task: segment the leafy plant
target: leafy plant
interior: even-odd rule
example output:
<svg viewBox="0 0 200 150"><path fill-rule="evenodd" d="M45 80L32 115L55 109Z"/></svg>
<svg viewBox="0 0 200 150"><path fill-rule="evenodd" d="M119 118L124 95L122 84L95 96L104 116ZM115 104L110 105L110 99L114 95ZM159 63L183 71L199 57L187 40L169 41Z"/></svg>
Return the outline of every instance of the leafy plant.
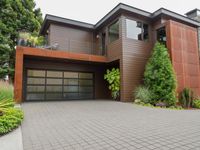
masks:
<svg viewBox="0 0 200 150"><path fill-rule="evenodd" d="M19 126L19 123L20 125L23 119L23 113L20 109L12 108L6 108L8 109L3 109L3 113L4 112L2 116L0 116L0 135L4 134L11 131L15 128Z"/></svg>
<svg viewBox="0 0 200 150"><path fill-rule="evenodd" d="M31 34L26 32L22 32L20 33L19 34L19 40L18 44L23 46L27 46L34 47L43 46L45 43L45 38L42 36L38 36L34 34Z"/></svg>
<svg viewBox="0 0 200 150"><path fill-rule="evenodd" d="M158 102L164 102L168 105L166 106L172 106L176 104L176 80L172 65L167 48L165 48L165 46L157 42L154 47L152 54L146 66L144 74L144 83L147 88L148 86L150 90L151 88L152 93L151 97L152 99L151 104L155 105Z"/></svg>
<svg viewBox="0 0 200 150"><path fill-rule="evenodd" d="M180 97L179 101L181 105L185 108L188 108L192 106L192 102L194 97L193 95L194 95L192 90L188 88L184 88L182 92L180 93Z"/></svg>
<svg viewBox="0 0 200 150"><path fill-rule="evenodd" d="M104 76L104 79L107 80L108 84L109 82L109 88L111 91L111 92L113 99L117 99L119 97L120 85L120 72L118 68L112 68L110 71L109 68Z"/></svg>
<svg viewBox="0 0 200 150"><path fill-rule="evenodd" d="M136 88L133 94L136 100L137 99L141 100L141 102L147 103L151 103L151 94L152 94L149 88L147 88L143 86L140 86Z"/></svg>
<svg viewBox="0 0 200 150"><path fill-rule="evenodd" d="M193 100L193 107L196 108L200 109L200 99L197 99Z"/></svg>
<svg viewBox="0 0 200 150"><path fill-rule="evenodd" d="M14 108L13 93L13 86L10 84L6 82L2 81L0 81L0 115L0 135L4 134L11 131L12 130L18 126L22 122L23 118L23 112L19 109Z"/></svg>

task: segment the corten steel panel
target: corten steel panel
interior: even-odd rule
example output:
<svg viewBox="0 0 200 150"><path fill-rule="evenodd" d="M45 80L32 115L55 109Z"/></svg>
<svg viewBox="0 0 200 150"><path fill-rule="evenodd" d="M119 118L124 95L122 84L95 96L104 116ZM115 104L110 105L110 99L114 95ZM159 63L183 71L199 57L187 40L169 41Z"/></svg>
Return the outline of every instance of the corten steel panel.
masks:
<svg viewBox="0 0 200 150"><path fill-rule="evenodd" d="M25 71L26 73L27 69L38 69L45 70L43 69L50 70L66 71L83 72L89 72L94 73L94 89L95 89L94 93L95 99L109 99L110 97L110 93L108 88L107 87L107 83L104 79L104 75L106 71L106 67L107 68L105 64L101 64L85 63L78 62L68 61L61 60L53 61L50 59L34 58L26 57L25 55L24 66ZM26 80L26 76L25 77L24 75L23 80ZM25 94L24 92L24 96L25 98ZM24 87L26 87L25 84Z"/></svg>
<svg viewBox="0 0 200 150"><path fill-rule="evenodd" d="M140 41L132 39L128 39L126 36L126 20L125 22L126 17L124 16L122 19L122 58L120 66L121 70L121 100L126 102L131 101L132 101L132 97L134 89L139 85L142 83L143 76L146 63L147 62L151 52L153 46L152 41L153 41L151 29L152 29L150 23L149 26L149 33L150 37L148 42Z"/></svg>
<svg viewBox="0 0 200 150"><path fill-rule="evenodd" d="M23 88L22 90L23 78L23 56L24 58L23 54L23 50L22 47L18 47L16 53L15 68L15 73L14 88L14 98L16 102L16 103L20 103L22 99L22 92Z"/></svg>
<svg viewBox="0 0 200 150"><path fill-rule="evenodd" d="M55 61L56 59L65 60L69 60L96 63L105 63L107 62L107 58L102 56L91 55L87 54L80 54L67 52L59 51L55 51L42 49L26 47L17 47L16 52L15 74L14 91L15 102L20 103L22 101L23 81L23 71L24 57L26 56L30 56L46 58L52 59L52 61Z"/></svg>
<svg viewBox="0 0 200 150"><path fill-rule="evenodd" d="M168 47L171 54L172 62L175 72L177 76L178 84L178 90L177 88L178 93L182 91L184 87L192 88L190 89L194 90L195 94L200 95L200 75L199 60L198 45L197 40L198 42L197 35L197 29L174 21L169 20L166 25L167 31L167 33Z"/></svg>

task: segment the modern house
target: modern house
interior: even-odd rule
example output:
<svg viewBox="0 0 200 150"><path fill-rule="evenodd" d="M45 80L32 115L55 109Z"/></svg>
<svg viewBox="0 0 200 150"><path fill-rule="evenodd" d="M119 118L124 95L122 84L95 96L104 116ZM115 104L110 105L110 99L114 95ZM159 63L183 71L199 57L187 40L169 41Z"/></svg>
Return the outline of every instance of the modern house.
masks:
<svg viewBox="0 0 200 150"><path fill-rule="evenodd" d="M120 3L99 21L95 25L50 15L46 15L41 29L40 34L45 36L48 42L48 49L24 47L18 46L16 50L15 83L14 91L16 102L29 101L62 100L85 99L106 99L110 98L110 92L104 79L104 75L107 69L114 67L119 67L121 81L120 100L125 102L132 100L132 93L135 88L143 82L143 77L144 69L153 47L156 41L162 42L168 48L171 59L176 75L178 83L178 87L177 91L180 92L184 87L188 87L194 90L196 94L200 94L200 76L199 55L200 35L198 38L198 30L200 26L200 22L196 21L200 18L200 11L196 9L189 12L184 16L168 10L163 7L152 13L124 4Z"/></svg>

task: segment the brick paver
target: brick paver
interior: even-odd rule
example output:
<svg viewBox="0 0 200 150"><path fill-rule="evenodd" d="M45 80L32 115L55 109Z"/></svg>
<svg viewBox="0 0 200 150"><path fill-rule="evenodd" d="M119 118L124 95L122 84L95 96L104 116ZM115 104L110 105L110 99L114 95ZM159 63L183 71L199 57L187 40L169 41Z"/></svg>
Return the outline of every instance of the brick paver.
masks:
<svg viewBox="0 0 200 150"><path fill-rule="evenodd" d="M22 130L24 150L102 150L133 150L135 149L144 150L200 150L200 111L196 110L176 110L158 109L139 106L130 103L126 103L111 101L105 101L77 101L55 102L35 102L23 103L22 107L25 113L25 118L22 126Z"/></svg>

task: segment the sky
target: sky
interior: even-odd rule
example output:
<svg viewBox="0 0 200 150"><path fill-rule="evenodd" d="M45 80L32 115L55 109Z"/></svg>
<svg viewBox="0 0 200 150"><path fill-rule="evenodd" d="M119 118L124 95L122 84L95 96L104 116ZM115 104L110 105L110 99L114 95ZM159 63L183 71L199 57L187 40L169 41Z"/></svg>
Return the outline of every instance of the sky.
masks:
<svg viewBox="0 0 200 150"><path fill-rule="evenodd" d="M43 15L44 18L45 14L50 14L66 18L85 22L93 24L97 23L104 16L119 3L124 3L132 6L138 8L142 9L146 11L153 12L162 7L181 14L183 15L187 12L191 10L196 8L200 9L200 0L35 0L36 4L36 8L37 7L41 8Z"/></svg>

